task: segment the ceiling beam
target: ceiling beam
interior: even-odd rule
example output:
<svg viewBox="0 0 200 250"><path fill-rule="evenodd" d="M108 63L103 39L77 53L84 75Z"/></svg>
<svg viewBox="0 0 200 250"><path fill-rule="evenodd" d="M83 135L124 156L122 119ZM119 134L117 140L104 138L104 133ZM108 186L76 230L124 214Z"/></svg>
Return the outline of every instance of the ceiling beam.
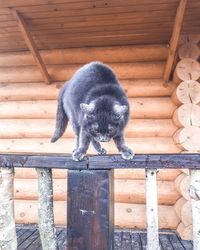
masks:
<svg viewBox="0 0 200 250"><path fill-rule="evenodd" d="M171 72L172 74L172 69L175 58L175 56L177 48L180 35L185 11L187 2L187 0L180 0L180 2L176 12L176 14L173 27L171 39L169 44L169 48L167 60L166 64L163 79L164 77L164 82L166 83L170 80Z"/></svg>
<svg viewBox="0 0 200 250"><path fill-rule="evenodd" d="M30 33L23 17L17 10L12 9L12 12L18 24L20 30L27 45L32 54L41 73L46 83L49 84L51 83L51 80L46 68L46 67L42 59L34 41Z"/></svg>

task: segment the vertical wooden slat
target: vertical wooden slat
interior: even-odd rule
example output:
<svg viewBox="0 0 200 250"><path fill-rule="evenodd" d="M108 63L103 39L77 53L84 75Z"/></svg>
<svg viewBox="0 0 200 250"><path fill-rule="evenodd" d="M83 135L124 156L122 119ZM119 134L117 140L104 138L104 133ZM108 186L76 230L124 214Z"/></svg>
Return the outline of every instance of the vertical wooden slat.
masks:
<svg viewBox="0 0 200 250"><path fill-rule="evenodd" d="M180 0L179 6L178 6L175 19L173 28L170 43L167 60L164 73L164 82L166 83L169 81L173 65L175 57L179 39L182 26L183 20L184 15L187 2L187 0Z"/></svg>
<svg viewBox="0 0 200 250"><path fill-rule="evenodd" d="M46 83L49 84L51 83L51 80L46 68L46 67L41 57L39 52L38 51L34 41L28 29L24 19L21 14L17 12L17 11L13 9L12 12L18 23L19 27L20 30L26 43L34 58L40 71Z"/></svg>
<svg viewBox="0 0 200 250"><path fill-rule="evenodd" d="M82 170L80 171L68 170L68 188L67 227L67 249L72 250L76 249L81 250L109 250L113 249L114 208L113 175L113 170Z"/></svg>
<svg viewBox="0 0 200 250"><path fill-rule="evenodd" d="M14 168L3 167L1 168L0 169L0 249L4 250L16 250L17 248L16 228L15 228L14 207L14 203L13 201L14 197L13 193L14 173Z"/></svg>
<svg viewBox="0 0 200 250"><path fill-rule="evenodd" d="M159 244L158 223L158 210L157 191L157 170L155 169L146 169L146 206L147 226L147 250L158 250L160 249Z"/></svg>
<svg viewBox="0 0 200 250"><path fill-rule="evenodd" d="M191 170L190 173L190 193L192 205L192 209L193 227L193 249L195 250L199 250L200 248L200 170Z"/></svg>
<svg viewBox="0 0 200 250"><path fill-rule="evenodd" d="M53 196L52 175L52 170L47 168L43 169L41 168L37 168L38 180L38 192L39 200L38 211L39 229L42 246L42 250L57 250L56 231L54 225L53 203Z"/></svg>

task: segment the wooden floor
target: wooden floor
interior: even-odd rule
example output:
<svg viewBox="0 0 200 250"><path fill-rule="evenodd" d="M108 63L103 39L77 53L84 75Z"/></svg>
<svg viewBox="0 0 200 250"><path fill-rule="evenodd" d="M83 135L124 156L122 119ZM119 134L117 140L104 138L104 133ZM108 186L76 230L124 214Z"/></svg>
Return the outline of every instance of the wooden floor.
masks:
<svg viewBox="0 0 200 250"><path fill-rule="evenodd" d="M124 231L120 230L116 230L115 235L114 250L146 250L146 233L144 232L132 231L128 230ZM18 250L24 250L26 249L31 250L42 250L38 229L36 227L18 226L17 230ZM184 241L179 238L175 233L171 232L160 232L160 240L161 250L192 250L192 241ZM63 250L66 249L66 230L64 229L58 228L57 231L59 247L59 250Z"/></svg>

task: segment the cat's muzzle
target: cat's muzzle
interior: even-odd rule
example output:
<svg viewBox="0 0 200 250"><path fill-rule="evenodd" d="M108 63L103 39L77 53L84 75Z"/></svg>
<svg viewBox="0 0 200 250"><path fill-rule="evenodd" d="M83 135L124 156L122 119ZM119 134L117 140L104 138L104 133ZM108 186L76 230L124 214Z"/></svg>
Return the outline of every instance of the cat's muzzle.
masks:
<svg viewBox="0 0 200 250"><path fill-rule="evenodd" d="M106 142L110 141L110 137L109 137L105 135L101 135L97 137L95 137L95 140L98 142Z"/></svg>

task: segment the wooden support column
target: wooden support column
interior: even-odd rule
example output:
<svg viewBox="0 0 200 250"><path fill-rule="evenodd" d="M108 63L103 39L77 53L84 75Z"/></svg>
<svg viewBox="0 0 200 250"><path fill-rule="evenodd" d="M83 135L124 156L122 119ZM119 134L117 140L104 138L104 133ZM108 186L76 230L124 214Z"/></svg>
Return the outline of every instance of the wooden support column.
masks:
<svg viewBox="0 0 200 250"><path fill-rule="evenodd" d="M54 226L54 222L53 203L53 195L52 174L52 170L49 168L44 169L40 168L37 168L38 178L38 192L39 200L38 211L39 229L42 246L42 250L58 250L56 238L56 230Z"/></svg>
<svg viewBox="0 0 200 250"><path fill-rule="evenodd" d="M200 171L199 169L197 170L191 170L190 173L191 173L190 178L190 193L192 205L192 212L193 230L193 250L199 250L200 248Z"/></svg>
<svg viewBox="0 0 200 250"><path fill-rule="evenodd" d="M164 74L164 82L166 83L169 81L173 65L175 57L179 39L182 26L183 20L184 15L187 2L187 0L180 0L180 2L177 10L173 28L172 34L170 42L169 50L166 64Z"/></svg>
<svg viewBox="0 0 200 250"><path fill-rule="evenodd" d="M157 188L157 177L156 179L157 174L157 170L155 169L146 169L146 206L147 226L147 250L160 250L159 243L158 224L158 207Z"/></svg>
<svg viewBox="0 0 200 250"><path fill-rule="evenodd" d="M68 175L68 189L67 226L68 231L67 238L67 249L72 250L76 249L81 250L109 250L113 249L114 214L114 203L113 180L114 179L113 170L69 170Z"/></svg>
<svg viewBox="0 0 200 250"><path fill-rule="evenodd" d="M17 250L17 241L15 225L14 210L14 196L13 192L14 172L14 168L4 167L0 168L0 249L3 250Z"/></svg>
<svg viewBox="0 0 200 250"><path fill-rule="evenodd" d="M26 43L34 58L39 69L40 70L43 77L46 83L49 84L51 83L51 80L46 68L46 67L38 51L35 43L29 31L24 19L22 15L15 10L14 9L12 10L14 17L15 17L17 22L18 22L19 28L20 29Z"/></svg>

